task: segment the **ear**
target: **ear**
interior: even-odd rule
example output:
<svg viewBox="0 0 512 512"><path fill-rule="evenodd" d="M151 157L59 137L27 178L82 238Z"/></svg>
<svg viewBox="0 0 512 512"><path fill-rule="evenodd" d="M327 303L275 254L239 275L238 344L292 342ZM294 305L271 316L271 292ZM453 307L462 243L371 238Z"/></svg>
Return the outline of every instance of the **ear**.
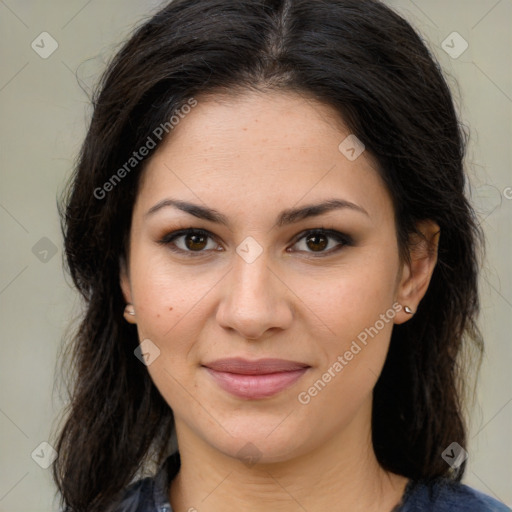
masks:
<svg viewBox="0 0 512 512"><path fill-rule="evenodd" d="M120 257L120 284L121 288L124 298L127 303L131 303L131 293L130 280L129 280L127 264L124 257Z"/></svg>
<svg viewBox="0 0 512 512"><path fill-rule="evenodd" d="M397 296L396 300L401 304L404 309L406 305L415 313L421 300L424 296L428 288L437 261L440 229L437 223L431 220L425 220L415 224L419 233L413 233L409 239L409 253L410 257L408 262L404 262L397 290ZM411 316L402 309L395 317L395 324L401 324L408 320Z"/></svg>
<svg viewBox="0 0 512 512"><path fill-rule="evenodd" d="M120 286L125 300L127 304L132 304L132 297L130 281L128 271L127 264L123 256L120 260ZM124 318L130 323L135 324L136 322L133 314L129 314L125 311Z"/></svg>

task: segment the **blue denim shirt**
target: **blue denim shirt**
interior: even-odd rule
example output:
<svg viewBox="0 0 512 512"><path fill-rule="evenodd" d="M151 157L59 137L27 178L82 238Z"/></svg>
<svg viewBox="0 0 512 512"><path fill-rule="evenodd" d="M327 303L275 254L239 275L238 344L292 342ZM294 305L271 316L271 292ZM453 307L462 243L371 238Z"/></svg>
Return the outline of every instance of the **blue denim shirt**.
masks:
<svg viewBox="0 0 512 512"><path fill-rule="evenodd" d="M443 478L440 478L430 482L420 481L409 481L404 493L402 500L391 512L512 512L509 507L489 496L460 483ZM169 502L168 491L170 483L179 470L180 461L179 454L175 453L167 458L156 475L138 480L127 487L121 501L114 512L174 512ZM189 511L195 511L192 506Z"/></svg>

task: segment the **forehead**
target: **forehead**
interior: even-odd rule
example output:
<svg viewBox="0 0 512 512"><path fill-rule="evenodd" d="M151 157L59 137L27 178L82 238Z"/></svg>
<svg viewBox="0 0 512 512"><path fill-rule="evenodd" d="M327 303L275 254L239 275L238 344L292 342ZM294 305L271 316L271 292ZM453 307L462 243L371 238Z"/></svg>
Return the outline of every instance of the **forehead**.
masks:
<svg viewBox="0 0 512 512"><path fill-rule="evenodd" d="M357 141L334 109L311 98L293 93L251 93L241 95L197 97L197 105L182 117L148 162L141 180L137 202L147 209L168 195L207 203L220 211L230 207L256 212L269 211L278 206L289 206L335 196L356 203L373 212L392 210L391 199L377 169L377 162L366 150L354 159L362 148L356 146L357 153L345 151Z"/></svg>

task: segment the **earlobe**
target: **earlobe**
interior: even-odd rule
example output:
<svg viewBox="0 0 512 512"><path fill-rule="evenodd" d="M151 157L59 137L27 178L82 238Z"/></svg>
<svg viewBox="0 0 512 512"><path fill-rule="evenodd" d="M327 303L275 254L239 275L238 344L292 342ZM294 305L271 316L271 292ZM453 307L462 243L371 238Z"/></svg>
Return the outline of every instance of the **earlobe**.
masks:
<svg viewBox="0 0 512 512"><path fill-rule="evenodd" d="M136 324L135 317L135 310L133 304L127 304L125 308L123 313L124 317L128 323Z"/></svg>
<svg viewBox="0 0 512 512"><path fill-rule="evenodd" d="M428 289L437 261L438 248L440 233L439 225L431 220L426 220L418 223L417 226L418 233L412 234L409 241L409 261L404 264L400 281L397 292L397 300L402 306L402 310L395 318L395 323L400 324L411 318Z"/></svg>

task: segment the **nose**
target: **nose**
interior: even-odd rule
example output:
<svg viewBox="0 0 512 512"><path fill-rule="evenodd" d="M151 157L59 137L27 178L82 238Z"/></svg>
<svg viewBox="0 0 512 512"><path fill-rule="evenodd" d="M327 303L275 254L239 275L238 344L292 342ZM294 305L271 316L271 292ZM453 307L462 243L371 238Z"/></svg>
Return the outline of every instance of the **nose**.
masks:
<svg viewBox="0 0 512 512"><path fill-rule="evenodd" d="M269 266L268 259L264 251L256 260L249 263L237 254L234 255L234 261L231 270L223 281L222 296L216 315L217 321L222 327L236 331L240 336L246 339L255 340L262 338L267 331L275 329L285 329L289 327L293 319L293 306L292 302L294 295L284 281L283 277Z"/></svg>

